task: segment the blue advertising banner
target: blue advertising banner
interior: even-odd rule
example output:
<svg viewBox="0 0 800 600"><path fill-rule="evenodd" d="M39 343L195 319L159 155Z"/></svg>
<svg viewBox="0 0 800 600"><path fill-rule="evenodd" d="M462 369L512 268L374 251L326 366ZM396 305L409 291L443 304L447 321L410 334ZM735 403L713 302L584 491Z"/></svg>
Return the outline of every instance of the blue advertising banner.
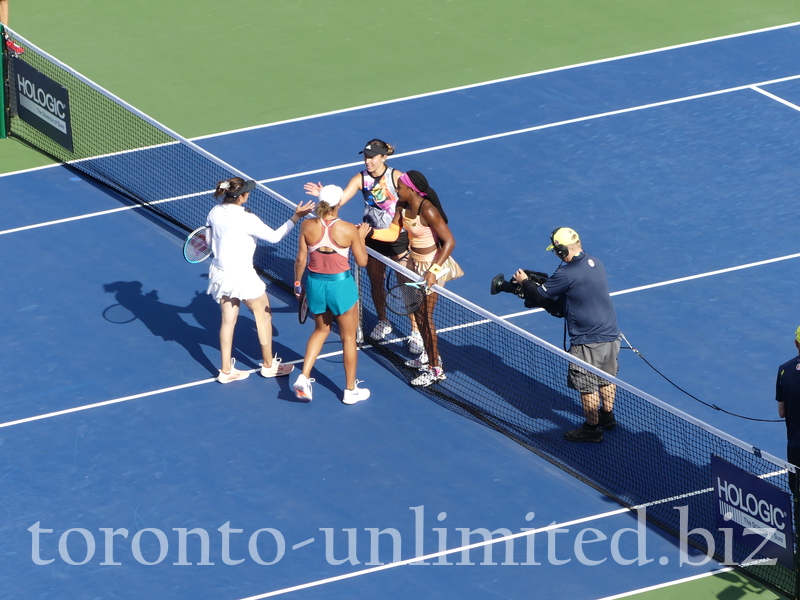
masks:
<svg viewBox="0 0 800 600"><path fill-rule="evenodd" d="M757 556L776 559L777 563L789 569L794 569L793 550L794 546L792 522L792 501L790 494L718 457L712 455L711 462L717 529L728 528L732 529L734 540L752 549L751 561Z"/></svg>
<svg viewBox="0 0 800 600"><path fill-rule="evenodd" d="M9 86L15 90L16 107L19 118L71 152L73 152L73 147L68 94L67 89L18 58L12 57L12 79Z"/></svg>

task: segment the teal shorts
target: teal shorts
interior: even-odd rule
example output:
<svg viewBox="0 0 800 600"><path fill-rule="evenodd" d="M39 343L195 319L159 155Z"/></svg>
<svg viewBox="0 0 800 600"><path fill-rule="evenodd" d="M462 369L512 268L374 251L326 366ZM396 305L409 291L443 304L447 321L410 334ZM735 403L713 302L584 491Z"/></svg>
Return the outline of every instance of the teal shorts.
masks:
<svg viewBox="0 0 800 600"><path fill-rule="evenodd" d="M359 298L357 286L349 270L338 274L324 274L309 272L306 285L306 295L310 312L316 315L321 315L328 311L337 316L344 314L356 304Z"/></svg>

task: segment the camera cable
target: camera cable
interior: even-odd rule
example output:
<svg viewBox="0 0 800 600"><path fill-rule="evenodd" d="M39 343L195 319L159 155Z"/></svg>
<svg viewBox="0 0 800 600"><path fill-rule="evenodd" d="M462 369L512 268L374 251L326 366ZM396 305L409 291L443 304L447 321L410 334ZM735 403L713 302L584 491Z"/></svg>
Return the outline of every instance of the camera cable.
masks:
<svg viewBox="0 0 800 600"><path fill-rule="evenodd" d="M742 415L724 409L714 404L703 401L679 386L651 364L642 354L641 352L632 346L624 334L620 333L620 336L628 346L621 348L632 350L638 356L654 371L674 387L686 395L705 406L732 416L752 421L763 422L784 422L784 419L761 419Z"/></svg>

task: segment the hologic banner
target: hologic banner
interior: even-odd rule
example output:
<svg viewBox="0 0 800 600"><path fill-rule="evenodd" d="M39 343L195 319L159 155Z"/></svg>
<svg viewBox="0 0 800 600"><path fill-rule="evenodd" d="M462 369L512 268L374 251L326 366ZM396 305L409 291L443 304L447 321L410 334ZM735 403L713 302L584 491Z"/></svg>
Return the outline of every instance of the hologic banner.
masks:
<svg viewBox="0 0 800 600"><path fill-rule="evenodd" d="M732 529L733 539L754 551L749 560L754 560L758 556L777 559L777 563L789 569L794 569L793 551L794 547L792 520L792 501L790 495L758 477L751 474L716 456L711 457L711 466L715 504L716 526L722 531L726 528Z"/></svg>
<svg viewBox="0 0 800 600"><path fill-rule="evenodd" d="M12 79L9 83L15 91L17 114L19 118L71 152L73 152L73 146L68 94L67 89L18 58L12 57Z"/></svg>

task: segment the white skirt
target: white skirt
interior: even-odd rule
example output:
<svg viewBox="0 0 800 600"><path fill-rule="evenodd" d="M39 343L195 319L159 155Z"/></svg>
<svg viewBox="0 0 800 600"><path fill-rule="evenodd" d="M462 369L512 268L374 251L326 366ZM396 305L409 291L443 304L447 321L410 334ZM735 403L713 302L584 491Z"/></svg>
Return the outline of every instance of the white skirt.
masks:
<svg viewBox="0 0 800 600"><path fill-rule="evenodd" d="M233 272L220 269L211 264L209 268L209 282L207 290L207 294L211 295L218 303L225 297L242 300L251 300L259 297L266 292L266 285L253 268Z"/></svg>

